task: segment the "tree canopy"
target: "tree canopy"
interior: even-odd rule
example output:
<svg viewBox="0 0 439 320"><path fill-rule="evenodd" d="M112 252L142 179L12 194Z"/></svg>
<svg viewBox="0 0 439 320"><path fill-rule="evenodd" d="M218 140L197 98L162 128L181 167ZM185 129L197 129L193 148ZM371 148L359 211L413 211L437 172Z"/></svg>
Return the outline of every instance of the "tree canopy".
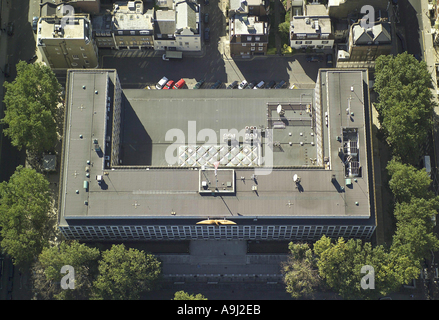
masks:
<svg viewBox="0 0 439 320"><path fill-rule="evenodd" d="M395 159L388 162L387 169L390 176L389 186L395 198L395 202L409 202L413 198L423 198L428 199L433 197L435 195L429 189L432 181L425 169L418 170L413 166L409 164L405 164Z"/></svg>
<svg viewBox="0 0 439 320"><path fill-rule="evenodd" d="M94 284L94 299L125 300L131 300L138 299L141 292L151 290L154 283L158 278L161 272L160 262L154 256L132 248L126 249L123 244L120 245L113 245L111 249L107 250L102 253L102 258L99 262L99 274Z"/></svg>
<svg viewBox="0 0 439 320"><path fill-rule="evenodd" d="M100 257L100 253L99 249L90 247L85 244L81 244L75 240L71 242L62 242L58 245L50 248L44 248L39 256L37 265L34 269L34 286L37 290L37 293L45 299L72 300L87 299L91 296L92 282L97 272L98 260ZM71 265L74 269L75 290L64 290L58 285L53 284L58 283L64 275L60 272L63 265Z"/></svg>
<svg viewBox="0 0 439 320"><path fill-rule="evenodd" d="M175 292L173 301L174 300L209 300L206 298L201 294L192 294L192 295L182 290L181 291Z"/></svg>
<svg viewBox="0 0 439 320"><path fill-rule="evenodd" d="M28 64L22 60L16 65L17 71L17 76L12 83L4 82L5 91L4 102L6 107L5 112L5 116L1 121L8 126L3 131L5 135L11 139L11 143L20 150L24 148L33 153L39 153L53 148L57 138L57 127L56 123L57 105L60 101L60 97L61 87L50 68L38 63L32 64Z"/></svg>
<svg viewBox="0 0 439 320"><path fill-rule="evenodd" d="M378 98L379 102L376 106L379 115L379 119L388 143L392 147L394 155L399 156L404 162L415 164L419 161L420 155L420 151L419 146L425 142L428 135L432 129L434 104L431 89L433 88L431 75L429 73L425 62L416 60L413 56L405 52L394 57L391 55L378 57L375 62L375 79L374 88L378 94Z"/></svg>
<svg viewBox="0 0 439 320"><path fill-rule="evenodd" d="M0 218L1 234L2 238L1 245L9 255L13 258L14 264L29 263L33 261L38 255L44 247L48 247L50 241L54 236L54 217L50 215L51 203L51 197L49 191L49 183L43 175L38 173L32 169L19 166L8 182L2 182L0 185Z"/></svg>

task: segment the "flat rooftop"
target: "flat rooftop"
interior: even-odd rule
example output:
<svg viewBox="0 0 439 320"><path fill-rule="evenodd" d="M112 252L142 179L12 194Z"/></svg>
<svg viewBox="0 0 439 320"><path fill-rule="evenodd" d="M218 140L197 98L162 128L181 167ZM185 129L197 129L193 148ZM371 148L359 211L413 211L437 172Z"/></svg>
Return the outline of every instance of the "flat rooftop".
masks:
<svg viewBox="0 0 439 320"><path fill-rule="evenodd" d="M121 133L121 164L107 169L103 164L107 149L100 155L92 148L94 136L106 136L106 98L105 93L109 82L117 81L115 71L104 70L83 72L68 71L66 125L61 192L61 225L67 219L172 218L236 217L252 219L256 217L306 219L368 219L371 215L372 174L370 170L369 104L367 89L367 70L320 70L316 89L276 90L123 90ZM271 149L273 156L273 169L263 165L245 163L244 147L251 153L255 145L261 147L259 156L268 156ZM207 147L199 152L198 164L194 165L187 153L182 162L180 156L191 147L194 155L201 147ZM220 143L231 153L221 158L212 153ZM233 143L228 138L232 128L245 135ZM246 134L256 133L253 140L262 139L257 143L243 144ZM216 139L209 141L208 134L216 134ZM176 140L179 135L185 136L181 142ZM216 176L214 162L219 162ZM102 176L102 183L98 183L96 176ZM228 129L225 138L222 129ZM170 158L166 159L167 148Z"/></svg>

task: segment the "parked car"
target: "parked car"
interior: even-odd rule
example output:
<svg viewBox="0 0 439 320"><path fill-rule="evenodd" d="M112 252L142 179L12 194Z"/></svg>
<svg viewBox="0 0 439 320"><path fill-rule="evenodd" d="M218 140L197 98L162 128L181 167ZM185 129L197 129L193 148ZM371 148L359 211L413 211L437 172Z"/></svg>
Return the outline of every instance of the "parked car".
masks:
<svg viewBox="0 0 439 320"><path fill-rule="evenodd" d="M204 4L207 5L209 5L209 0L204 0Z"/></svg>
<svg viewBox="0 0 439 320"><path fill-rule="evenodd" d="M263 87L265 83L264 81L260 81L259 83L255 85L253 89L259 89L263 88Z"/></svg>
<svg viewBox="0 0 439 320"><path fill-rule="evenodd" d="M205 28L204 35L204 40L205 42L209 42L210 40L210 30L209 28Z"/></svg>
<svg viewBox="0 0 439 320"><path fill-rule="evenodd" d="M33 31L35 31L36 33L38 24L39 17L35 16L34 16L32 21L32 25Z"/></svg>
<svg viewBox="0 0 439 320"><path fill-rule="evenodd" d="M180 89L185 85L185 81L184 79L180 79L173 87L173 89Z"/></svg>
<svg viewBox="0 0 439 320"><path fill-rule="evenodd" d="M7 32L8 36L13 36L14 32L14 26L13 22L9 22L7 26Z"/></svg>
<svg viewBox="0 0 439 320"><path fill-rule="evenodd" d="M326 57L326 66L330 68L334 67L333 66L332 54L327 54Z"/></svg>
<svg viewBox="0 0 439 320"><path fill-rule="evenodd" d="M249 83L245 80L244 80L239 84L238 89L244 89L248 84Z"/></svg>
<svg viewBox="0 0 439 320"><path fill-rule="evenodd" d="M215 82L210 88L211 89L216 89L220 87L218 86L220 86L222 82L219 80Z"/></svg>
<svg viewBox="0 0 439 320"><path fill-rule="evenodd" d="M27 60L27 63L31 63L35 62L36 58L37 60L37 56L35 53L32 57Z"/></svg>
<svg viewBox="0 0 439 320"><path fill-rule="evenodd" d="M209 20L209 14L207 13L205 13L204 18L204 23L207 24L208 24Z"/></svg>
<svg viewBox="0 0 439 320"><path fill-rule="evenodd" d="M206 80L202 79L200 80L194 85L193 89L199 89L205 81Z"/></svg>
<svg viewBox="0 0 439 320"><path fill-rule="evenodd" d="M230 83L226 89L233 89L237 88L239 83L238 81L235 81L231 83L231 85Z"/></svg>
<svg viewBox="0 0 439 320"><path fill-rule="evenodd" d="M169 81L168 78L164 77L157 83L156 88L157 89L162 89L165 84Z"/></svg>
<svg viewBox="0 0 439 320"><path fill-rule="evenodd" d="M175 82L173 80L169 80L163 88L164 89L172 89Z"/></svg>
<svg viewBox="0 0 439 320"><path fill-rule="evenodd" d="M265 87L265 89L270 89L274 87L276 83L275 81L270 81Z"/></svg>
<svg viewBox="0 0 439 320"><path fill-rule="evenodd" d="M247 89L253 89L253 88L257 83L257 81L251 81L246 88Z"/></svg>
<svg viewBox="0 0 439 320"><path fill-rule="evenodd" d="M275 89L278 89L283 88L286 83L286 82L282 80L282 81L279 82L275 87Z"/></svg>
<svg viewBox="0 0 439 320"><path fill-rule="evenodd" d="M321 62L322 60L322 56L315 55L313 56L307 56L306 59L307 62Z"/></svg>

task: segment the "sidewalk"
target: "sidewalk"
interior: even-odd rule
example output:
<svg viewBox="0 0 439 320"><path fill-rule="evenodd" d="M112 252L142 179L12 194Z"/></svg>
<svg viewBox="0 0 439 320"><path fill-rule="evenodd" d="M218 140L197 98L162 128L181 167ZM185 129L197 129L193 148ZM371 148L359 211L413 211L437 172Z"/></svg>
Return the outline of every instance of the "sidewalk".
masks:
<svg viewBox="0 0 439 320"><path fill-rule="evenodd" d="M202 282L206 283L217 282L264 282L277 283L282 280L281 269L281 263L287 259L289 255L283 254L247 254L247 245L246 241L190 241L190 254L171 254L165 255L158 254L157 257L163 263L162 268L165 279L172 282L182 283L183 282Z"/></svg>

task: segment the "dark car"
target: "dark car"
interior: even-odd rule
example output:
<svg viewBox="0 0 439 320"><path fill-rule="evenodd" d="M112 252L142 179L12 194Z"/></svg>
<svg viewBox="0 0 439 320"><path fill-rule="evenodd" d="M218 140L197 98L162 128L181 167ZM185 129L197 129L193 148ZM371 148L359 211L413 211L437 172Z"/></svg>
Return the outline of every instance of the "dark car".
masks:
<svg viewBox="0 0 439 320"><path fill-rule="evenodd" d="M205 13L204 18L204 23L207 24L208 24L209 20L209 14L207 13Z"/></svg>
<svg viewBox="0 0 439 320"><path fill-rule="evenodd" d="M200 80L194 85L193 89L199 89L205 81L206 80L202 79Z"/></svg>
<svg viewBox="0 0 439 320"><path fill-rule="evenodd" d="M211 89L216 89L220 86L222 82L218 80L218 81L213 84L210 88Z"/></svg>
<svg viewBox="0 0 439 320"><path fill-rule="evenodd" d="M327 54L326 57L326 66L330 68L334 67L333 66L333 61L332 54Z"/></svg>
<svg viewBox="0 0 439 320"><path fill-rule="evenodd" d="M209 28L205 28L204 35L204 40L205 42L209 42L210 40L210 30Z"/></svg>
<svg viewBox="0 0 439 320"><path fill-rule="evenodd" d="M251 81L246 88L247 89L253 89L254 87L258 82L254 80L255 81Z"/></svg>
<svg viewBox="0 0 439 320"><path fill-rule="evenodd" d="M209 5L209 0L204 0L204 4L207 5Z"/></svg>
<svg viewBox="0 0 439 320"><path fill-rule="evenodd" d="M286 82L282 80L282 81L279 82L275 87L275 89L279 89L284 87L286 83Z"/></svg>
<svg viewBox="0 0 439 320"><path fill-rule="evenodd" d="M239 83L238 81L235 81L231 83L231 85L230 83L226 89L233 89L237 88Z"/></svg>
<svg viewBox="0 0 439 320"><path fill-rule="evenodd" d="M265 87L265 89L270 89L274 87L276 83L275 81L270 81Z"/></svg>
<svg viewBox="0 0 439 320"><path fill-rule="evenodd" d="M306 59L307 62L320 62L322 61L322 57L317 55L313 55L315 56L307 56Z"/></svg>
<svg viewBox="0 0 439 320"><path fill-rule="evenodd" d="M7 26L7 33L9 36L13 36L14 32L14 26L13 22L9 22Z"/></svg>
<svg viewBox="0 0 439 320"><path fill-rule="evenodd" d="M36 54L32 56L32 57L27 60L27 63L31 63L35 62L36 59L37 61L37 55Z"/></svg>

